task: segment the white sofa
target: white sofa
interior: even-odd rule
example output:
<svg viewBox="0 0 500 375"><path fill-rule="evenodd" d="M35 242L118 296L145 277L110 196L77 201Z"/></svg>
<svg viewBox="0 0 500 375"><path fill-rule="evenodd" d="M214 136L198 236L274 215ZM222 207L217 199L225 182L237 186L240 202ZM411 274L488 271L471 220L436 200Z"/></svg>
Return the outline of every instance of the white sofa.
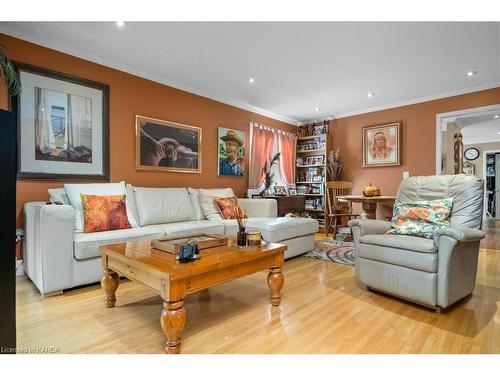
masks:
<svg viewBox="0 0 500 375"><path fill-rule="evenodd" d="M43 295L58 293L66 289L99 281L102 275L102 265L98 247L106 244L158 238L162 236L206 232L233 235L237 233L238 227L235 220L206 220L198 202L197 189L189 189L189 194L185 194L179 189L163 189L145 190L147 194L140 190L145 188L127 188L127 206L132 202L137 227L127 229L88 233L75 232L75 208L64 198L62 204L48 204L44 202L27 202L24 207L24 271ZM285 258L289 258L308 252L314 248L314 234L318 229L318 222L314 219L277 217L276 201L272 199L239 199L241 206L246 210L249 217L246 228L260 230L265 241L285 243L288 247ZM179 217L184 219L177 221Z"/></svg>

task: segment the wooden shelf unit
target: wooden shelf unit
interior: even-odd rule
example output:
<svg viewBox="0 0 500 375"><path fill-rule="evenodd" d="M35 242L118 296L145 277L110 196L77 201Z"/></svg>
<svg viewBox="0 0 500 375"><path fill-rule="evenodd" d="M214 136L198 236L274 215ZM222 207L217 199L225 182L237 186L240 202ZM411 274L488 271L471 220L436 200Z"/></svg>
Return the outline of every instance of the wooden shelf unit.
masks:
<svg viewBox="0 0 500 375"><path fill-rule="evenodd" d="M296 184L297 190L301 189L305 189L305 193L300 194L306 196L306 216L317 219L320 224L320 228L324 229L326 202L325 188L327 155L329 150L328 138L328 133L314 135L300 136L297 139L296 164ZM321 122L313 124L312 128L318 127L329 130L329 122ZM312 181L312 175L322 175L322 181ZM315 148L306 149L302 146L306 144Z"/></svg>

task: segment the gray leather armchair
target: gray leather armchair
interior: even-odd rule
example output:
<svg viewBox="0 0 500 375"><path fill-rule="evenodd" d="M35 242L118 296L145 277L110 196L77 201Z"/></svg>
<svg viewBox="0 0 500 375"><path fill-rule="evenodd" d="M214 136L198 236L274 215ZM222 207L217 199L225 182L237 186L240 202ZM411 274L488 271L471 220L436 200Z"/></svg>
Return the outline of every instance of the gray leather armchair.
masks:
<svg viewBox="0 0 500 375"><path fill-rule="evenodd" d="M471 294L475 287L479 245L480 240L484 237L484 233L480 230L483 213L483 181L474 176L458 175L428 176L412 177L402 181L399 187L396 200L403 203L411 203L421 200L431 200L452 197L453 201L449 227L437 230L433 239L429 239L411 236L385 234L391 227L391 222L379 220L352 220L348 223L353 232L356 251L356 279L371 289L377 290L433 308L439 311Z"/></svg>

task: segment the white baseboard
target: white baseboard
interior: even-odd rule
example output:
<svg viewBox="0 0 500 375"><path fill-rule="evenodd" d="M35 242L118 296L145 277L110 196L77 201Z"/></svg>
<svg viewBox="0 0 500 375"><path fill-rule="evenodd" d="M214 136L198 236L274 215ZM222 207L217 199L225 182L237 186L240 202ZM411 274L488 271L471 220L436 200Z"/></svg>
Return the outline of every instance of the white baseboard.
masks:
<svg viewBox="0 0 500 375"><path fill-rule="evenodd" d="M20 275L24 275L24 271L22 266L21 265L23 261L24 260L16 260L16 276Z"/></svg>

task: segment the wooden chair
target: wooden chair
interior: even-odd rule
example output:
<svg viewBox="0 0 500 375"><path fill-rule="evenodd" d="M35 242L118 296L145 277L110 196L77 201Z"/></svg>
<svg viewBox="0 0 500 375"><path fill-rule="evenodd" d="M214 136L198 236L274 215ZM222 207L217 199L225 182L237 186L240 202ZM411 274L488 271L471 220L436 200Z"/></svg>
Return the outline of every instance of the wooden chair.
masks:
<svg viewBox="0 0 500 375"><path fill-rule="evenodd" d="M326 209L327 207L326 216L326 228L325 235L328 236L333 227L333 238L335 239L340 226L344 227L348 225L340 225L342 218L347 218L347 220L358 217L359 215L352 213L352 204L349 202L339 202L337 197L343 195L351 195L353 185L351 182L343 181L331 181L326 183Z"/></svg>

